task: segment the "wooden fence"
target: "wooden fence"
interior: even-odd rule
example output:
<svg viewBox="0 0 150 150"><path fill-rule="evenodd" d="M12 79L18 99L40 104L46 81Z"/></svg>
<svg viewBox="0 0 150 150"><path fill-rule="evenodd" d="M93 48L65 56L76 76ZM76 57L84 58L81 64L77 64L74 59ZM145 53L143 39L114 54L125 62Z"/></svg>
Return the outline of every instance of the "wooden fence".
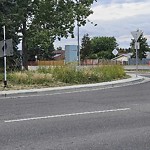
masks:
<svg viewBox="0 0 150 150"><path fill-rule="evenodd" d="M59 60L57 61L29 61L28 64L30 66L64 66L65 65L64 60Z"/></svg>
<svg viewBox="0 0 150 150"><path fill-rule="evenodd" d="M116 64L120 64L120 62L117 62L112 60L98 59L86 59L81 61L81 65L105 65Z"/></svg>
<svg viewBox="0 0 150 150"><path fill-rule="evenodd" d="M83 66L90 65L105 65L116 64L120 64L120 62L118 62L110 60L96 59L87 59L85 60L81 60L81 65L85 65ZM57 60L53 61L30 61L28 62L28 66L63 66L65 65L65 61L63 60Z"/></svg>

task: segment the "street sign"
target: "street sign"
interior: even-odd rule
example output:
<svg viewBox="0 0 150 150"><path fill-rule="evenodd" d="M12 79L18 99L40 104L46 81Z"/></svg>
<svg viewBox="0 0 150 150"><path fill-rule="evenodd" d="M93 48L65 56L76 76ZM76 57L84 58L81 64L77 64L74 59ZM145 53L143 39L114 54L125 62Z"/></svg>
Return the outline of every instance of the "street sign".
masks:
<svg viewBox="0 0 150 150"><path fill-rule="evenodd" d="M119 53L118 52L115 48L112 52L115 56Z"/></svg>
<svg viewBox="0 0 150 150"><path fill-rule="evenodd" d="M12 39L7 39L9 40L6 40L5 44L5 48L6 56L12 56L13 54L13 48ZM0 41L0 57L3 57L4 55L4 41Z"/></svg>
<svg viewBox="0 0 150 150"><path fill-rule="evenodd" d="M140 46L139 42L137 42L141 34L143 33L142 30L138 30L136 31L132 31L131 33L134 38L135 42L136 56L136 76L137 78L138 70L138 49L140 49Z"/></svg>
<svg viewBox="0 0 150 150"><path fill-rule="evenodd" d="M136 41L137 41L142 33L142 30L138 30L136 31L132 31L131 33L135 40Z"/></svg>
<svg viewBox="0 0 150 150"><path fill-rule="evenodd" d="M140 43L139 42L135 42L135 49L140 49Z"/></svg>

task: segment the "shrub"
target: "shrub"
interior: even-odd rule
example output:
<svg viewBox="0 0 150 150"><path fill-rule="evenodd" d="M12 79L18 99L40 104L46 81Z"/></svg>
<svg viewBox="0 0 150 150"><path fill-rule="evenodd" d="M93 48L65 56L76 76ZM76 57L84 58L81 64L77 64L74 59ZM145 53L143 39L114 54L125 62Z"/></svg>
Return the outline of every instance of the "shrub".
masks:
<svg viewBox="0 0 150 150"><path fill-rule="evenodd" d="M24 71L9 73L8 78L13 84L33 85L42 85L46 86L57 85L56 83L61 83L61 85L68 84L78 84L93 83L100 82L109 81L125 77L125 75L126 75L122 66L116 65L109 65L101 66L90 68L89 67L85 68L78 69L74 66L70 66L68 64L67 66L48 68L41 68L36 71ZM0 79L2 78L0 75Z"/></svg>

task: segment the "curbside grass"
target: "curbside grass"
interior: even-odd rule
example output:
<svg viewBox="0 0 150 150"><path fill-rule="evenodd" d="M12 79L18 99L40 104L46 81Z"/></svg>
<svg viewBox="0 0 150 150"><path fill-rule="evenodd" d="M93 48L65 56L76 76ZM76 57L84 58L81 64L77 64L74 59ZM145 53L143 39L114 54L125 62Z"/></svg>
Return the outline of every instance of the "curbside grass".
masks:
<svg viewBox="0 0 150 150"><path fill-rule="evenodd" d="M38 88L43 87L62 86L67 85L81 84L85 84L103 82L115 80L125 78L126 74L122 66L118 65L110 65L100 66L89 68L89 67L78 69L74 66L73 66L68 65L59 67L43 68L39 68L38 70L34 71L24 71L14 72L8 73L8 82L9 80L8 89L13 89L14 86L16 90L18 85L20 87L19 89L29 88L34 87ZM1 75L0 74L0 78L1 82L3 80Z"/></svg>

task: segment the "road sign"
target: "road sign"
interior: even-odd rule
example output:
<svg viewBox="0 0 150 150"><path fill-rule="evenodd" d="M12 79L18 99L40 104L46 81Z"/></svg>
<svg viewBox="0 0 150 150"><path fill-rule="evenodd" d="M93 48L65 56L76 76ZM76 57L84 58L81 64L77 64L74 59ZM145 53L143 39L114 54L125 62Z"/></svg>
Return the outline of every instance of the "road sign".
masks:
<svg viewBox="0 0 150 150"><path fill-rule="evenodd" d="M138 49L140 49L140 44L137 42L141 34L143 33L142 30L138 30L136 31L132 31L131 33L134 38L135 42L136 56L136 76L137 78L138 68Z"/></svg>
<svg viewBox="0 0 150 150"><path fill-rule="evenodd" d="M140 43L139 42L135 42L135 49L140 49Z"/></svg>
<svg viewBox="0 0 150 150"><path fill-rule="evenodd" d="M115 48L112 52L115 56L119 53L118 52Z"/></svg>
<svg viewBox="0 0 150 150"><path fill-rule="evenodd" d="M9 40L6 40L5 44L5 48L6 56L12 56L13 54L13 50L12 39L7 39ZM3 57L4 55L4 41L0 41L0 57Z"/></svg>
<svg viewBox="0 0 150 150"><path fill-rule="evenodd" d="M136 41L137 41L142 33L142 30L138 30L136 31L132 31L131 33L135 40Z"/></svg>

